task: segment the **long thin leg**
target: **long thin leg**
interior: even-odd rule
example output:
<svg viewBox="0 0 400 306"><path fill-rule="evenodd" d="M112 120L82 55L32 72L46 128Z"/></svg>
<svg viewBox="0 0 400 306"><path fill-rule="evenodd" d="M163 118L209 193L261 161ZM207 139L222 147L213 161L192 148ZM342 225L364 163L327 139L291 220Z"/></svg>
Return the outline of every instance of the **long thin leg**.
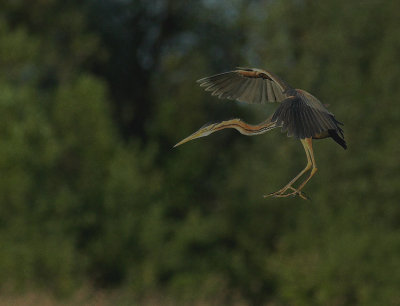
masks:
<svg viewBox="0 0 400 306"><path fill-rule="evenodd" d="M312 169L309 176L297 189L297 191L301 191L310 179L314 176L317 171L317 168L316 163L314 157L312 145L312 140L313 139L309 138L307 139L306 140L306 145L310 155L312 163Z"/></svg>
<svg viewBox="0 0 400 306"><path fill-rule="evenodd" d="M304 148L306 154L307 160L307 164L305 168L295 177L286 185L281 189L276 192L266 195L264 195L264 198L272 196L273 197L285 197L293 195L298 195L304 199L308 199L300 192L300 189L295 189L295 188L291 186L302 176L313 167L314 162L315 163L313 154L311 153L312 151L312 141L311 137L306 139L301 139L301 142ZM293 190L293 192L288 194L284 194L288 189ZM311 146L311 152L309 149L309 143ZM302 183L302 187L304 187L305 183L304 186ZM310 176L308 180L311 178Z"/></svg>

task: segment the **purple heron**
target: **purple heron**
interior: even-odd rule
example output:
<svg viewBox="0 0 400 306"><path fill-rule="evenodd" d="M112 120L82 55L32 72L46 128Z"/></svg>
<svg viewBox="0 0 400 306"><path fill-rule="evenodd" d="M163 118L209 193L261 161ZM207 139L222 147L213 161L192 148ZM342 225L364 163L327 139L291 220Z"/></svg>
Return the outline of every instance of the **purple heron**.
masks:
<svg viewBox="0 0 400 306"><path fill-rule="evenodd" d="M266 120L257 125L251 125L239 119L234 119L204 126L194 133L176 144L175 147L194 139L206 136L223 129L232 128L247 136L259 135L278 127L282 127L282 132L287 132L287 136L300 139L305 151L307 159L307 165L303 170L281 189L263 197L279 197L298 196L304 199L308 199L302 190L309 180L313 177L317 170L312 144L312 139L331 138L345 149L347 148L340 122L336 120L334 115L315 97L306 91L293 88L280 78L269 71L253 68L239 68L231 71L200 79L197 82L214 96L249 103L256 103L279 102L279 106L273 114ZM297 181L310 170L308 177L296 188L292 185Z"/></svg>

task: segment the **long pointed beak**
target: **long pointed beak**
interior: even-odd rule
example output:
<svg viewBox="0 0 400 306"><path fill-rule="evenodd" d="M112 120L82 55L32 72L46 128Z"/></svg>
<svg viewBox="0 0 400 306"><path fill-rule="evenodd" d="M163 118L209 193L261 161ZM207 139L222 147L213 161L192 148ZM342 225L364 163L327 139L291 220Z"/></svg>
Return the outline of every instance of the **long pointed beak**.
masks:
<svg viewBox="0 0 400 306"><path fill-rule="evenodd" d="M213 129L215 125L216 124L211 124L211 125L201 128L197 131L192 134L176 144L173 148L174 148L192 140L198 138L207 136L215 131Z"/></svg>
<svg viewBox="0 0 400 306"><path fill-rule="evenodd" d="M196 132L182 140L173 146L173 148L174 148L183 144L197 138L201 137L201 132L200 134L198 130L197 132Z"/></svg>

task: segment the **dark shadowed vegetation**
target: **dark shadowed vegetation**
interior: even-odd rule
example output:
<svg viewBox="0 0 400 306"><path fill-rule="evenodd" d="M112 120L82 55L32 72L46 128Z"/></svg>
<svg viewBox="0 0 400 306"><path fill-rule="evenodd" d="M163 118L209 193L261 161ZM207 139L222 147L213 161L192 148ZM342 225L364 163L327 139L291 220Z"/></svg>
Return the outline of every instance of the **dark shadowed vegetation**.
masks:
<svg viewBox="0 0 400 306"><path fill-rule="evenodd" d="M0 296L23 296L20 303L26 302L32 292L44 292L43 301L73 301L110 304L224 305L400 305L400 267L400 84L400 1L322 1L294 0L272 1L95 0L79 1L0 1L0 276ZM249 122L260 122L272 113L276 105L245 105L208 96L195 82L199 78L232 69L237 66L268 68L297 88L303 88L320 98L344 124L347 152L330 140L315 141L314 147L319 171L304 191L313 199L263 199L262 195L279 189L304 166L305 156L300 143L277 130L252 138L227 130L171 150L173 145L206 123L239 117ZM4 303L15 301L10 297Z"/></svg>

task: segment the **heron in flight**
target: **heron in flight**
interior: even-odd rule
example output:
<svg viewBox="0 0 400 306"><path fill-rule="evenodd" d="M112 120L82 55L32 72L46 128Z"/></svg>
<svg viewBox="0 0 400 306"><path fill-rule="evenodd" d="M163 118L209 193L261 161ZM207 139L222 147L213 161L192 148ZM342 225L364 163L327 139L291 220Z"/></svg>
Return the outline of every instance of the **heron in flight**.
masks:
<svg viewBox="0 0 400 306"><path fill-rule="evenodd" d="M304 148L307 159L307 166L287 184L283 188L263 197L279 197L298 196L306 200L308 198L302 191L307 182L313 177L317 170L312 144L313 139L331 138L345 149L347 148L340 122L335 117L316 97L301 89L295 89L270 71L254 68L237 68L237 70L230 71L201 79L197 81L205 90L211 92L213 96L249 103L259 103L276 102L281 103L274 113L266 120L257 125L251 125L239 119L234 119L211 124L204 126L194 133L176 144L175 147L194 139L206 136L226 128L232 128L247 136L259 135L278 127L282 128L282 132L287 132L287 137L294 137L300 140ZM308 177L296 188L292 185L309 171Z"/></svg>

